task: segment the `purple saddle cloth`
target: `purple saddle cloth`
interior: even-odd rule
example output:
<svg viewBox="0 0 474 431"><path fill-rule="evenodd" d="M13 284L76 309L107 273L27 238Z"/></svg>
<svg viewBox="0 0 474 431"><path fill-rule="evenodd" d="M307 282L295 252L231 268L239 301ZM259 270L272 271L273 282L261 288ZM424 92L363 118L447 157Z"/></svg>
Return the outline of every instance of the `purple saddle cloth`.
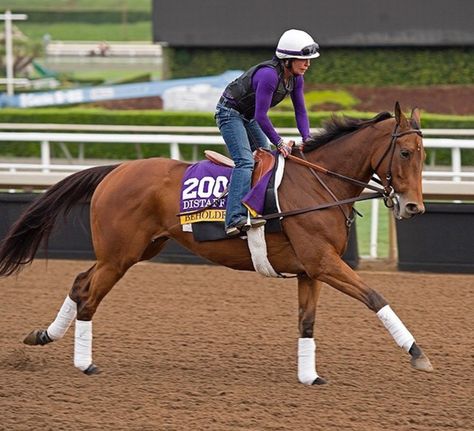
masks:
<svg viewBox="0 0 474 431"><path fill-rule="evenodd" d="M225 210L228 197L223 195L227 188L230 178L232 172L232 168L215 164L208 160L204 160L190 166L186 171L182 181L180 201L180 217L181 224L192 223L207 221L223 221L225 217ZM265 195L270 179L272 176L272 171L268 171L260 180L246 195L242 201L249 210L252 216L263 214L265 202Z"/></svg>
<svg viewBox="0 0 474 431"><path fill-rule="evenodd" d="M224 225L227 196L222 196L227 188L233 168L215 164L207 159L196 163L188 167L182 181L180 200L180 223L191 227L194 239L198 241L216 240L229 238L225 233ZM275 168L264 175L256 185L247 193L242 202L249 210L252 216L260 215L277 212L275 192L273 185L275 173ZM281 230L280 220L269 220L265 226L266 232L273 232Z"/></svg>

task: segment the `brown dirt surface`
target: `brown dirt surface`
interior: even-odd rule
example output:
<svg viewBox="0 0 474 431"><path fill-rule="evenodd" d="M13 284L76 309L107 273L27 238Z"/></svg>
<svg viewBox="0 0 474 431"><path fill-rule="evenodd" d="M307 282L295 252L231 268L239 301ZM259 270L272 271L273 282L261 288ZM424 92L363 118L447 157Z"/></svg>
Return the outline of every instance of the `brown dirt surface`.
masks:
<svg viewBox="0 0 474 431"><path fill-rule="evenodd" d="M267 279L253 273L239 272L216 266L194 266L145 263L132 268L102 303L94 319L94 360L104 371L100 375L86 376L73 367L73 329L60 341L44 347L24 346L21 340L30 330L48 325L61 305L75 275L90 266L89 262L50 260L47 265L40 259L18 276L0 280L0 344L0 430L322 430L405 431L474 430L473 374L474 276L412 273L358 271L362 278L384 295L430 357L436 371L430 374L415 371L410 367L408 355L397 347L376 316L361 304L327 286L323 290L317 317L318 373L330 381L326 386L305 387L296 380L297 302L295 281Z"/></svg>
<svg viewBox="0 0 474 431"><path fill-rule="evenodd" d="M407 110L411 108L418 107L424 112L439 114L458 115L474 115L474 85L426 86L413 87L399 86L370 87L364 86L312 85L307 87L307 91L336 90L342 90L346 91L359 101L352 109L362 112L378 112L387 111L392 112L396 101L400 102L402 109ZM342 106L332 103L325 103L313 107L313 111L337 111L343 109Z"/></svg>
<svg viewBox="0 0 474 431"><path fill-rule="evenodd" d="M463 115L474 114L474 86L442 86L420 87L378 87L370 88L359 86L353 86L346 89L361 102L354 108L360 111L365 111L376 112L387 111L392 112L396 101L399 101L403 109L418 107L424 112L440 114Z"/></svg>

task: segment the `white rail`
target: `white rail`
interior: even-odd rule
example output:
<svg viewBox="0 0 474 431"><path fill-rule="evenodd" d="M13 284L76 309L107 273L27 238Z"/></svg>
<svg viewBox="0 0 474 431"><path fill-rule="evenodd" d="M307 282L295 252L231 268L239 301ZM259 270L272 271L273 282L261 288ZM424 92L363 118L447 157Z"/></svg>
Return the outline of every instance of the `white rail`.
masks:
<svg viewBox="0 0 474 431"><path fill-rule="evenodd" d="M0 132L0 142L39 142L41 147L41 163L28 163L0 162L0 185L4 188L20 189L25 187L44 188L55 183L71 173L92 166L85 163L83 144L94 143L169 144L171 158L182 159L179 145L193 145L193 160L197 159L197 149L199 145L225 145L221 135L216 135L217 129L213 127L181 127L143 126L45 125L24 125L24 130L45 129L57 127L61 130L92 130L96 133L19 132ZM423 183L424 197L430 199L461 200L474 200L474 172L473 167L464 170L461 161L461 149L474 150L474 139L424 138L425 148L440 149L451 149L451 163L450 170L433 170L428 167L423 171ZM66 143L78 143L82 146L79 151L79 157L76 162L69 156L69 164L56 164L51 161L51 143L60 143L67 155ZM370 246L370 258L376 258L378 254L377 248L378 236L378 201L372 201L372 220ZM430 129L424 131L425 136L474 136L474 130L448 130ZM279 129L280 134L296 139L297 129ZM18 125L10 125L0 124L0 129L18 128ZM144 131L150 132L167 131L171 133L118 133ZM97 133L98 129L103 132L113 131L116 133ZM176 134L178 131L188 135ZM199 136L190 133L201 133ZM202 133L213 133L207 136Z"/></svg>
<svg viewBox="0 0 474 431"><path fill-rule="evenodd" d="M88 56L93 55L114 56L125 57L129 56L134 57L144 56L151 57L158 57L162 56L162 46L157 44L141 43L135 42L123 43L110 42L106 43L102 42L69 42L49 42L46 49L46 54L49 56Z"/></svg>
<svg viewBox="0 0 474 431"><path fill-rule="evenodd" d="M41 159L43 164L50 164L50 143L123 143L146 144L168 144L170 147L170 156L174 159L181 159L179 144L205 145L225 145L221 136L199 135L142 134L90 133L64 133L32 132L0 132L0 141L11 142L41 142Z"/></svg>
<svg viewBox="0 0 474 431"><path fill-rule="evenodd" d="M64 143L122 143L145 144L167 144L170 148L170 157L174 159L182 159L179 146L182 144L187 145L193 145L193 155L197 154L197 145L225 145L221 135L194 135L160 134L98 133L68 133L46 132L0 132L0 142L40 142L41 148L41 170L46 173L51 167L50 143ZM461 149L467 149L474 150L474 139L468 139L424 138L425 148L439 149L443 148L451 150L451 175L444 171L425 170L424 174L425 178L430 177L437 178L451 176L454 181L460 181L462 177L472 176L472 173L462 173L461 154ZM82 149L78 161L84 161L84 153ZM296 139L294 135L290 137Z"/></svg>
<svg viewBox="0 0 474 431"><path fill-rule="evenodd" d="M132 125L113 125L91 124L69 124L47 123L0 123L0 130L14 130L18 131L25 130L71 131L78 132L83 131L106 132L113 132L118 133L122 132L141 133L180 133L219 134L217 127L213 126L154 126ZM474 129L423 129L424 136L451 137L474 137ZM299 131L295 128L278 128L277 131L281 134L297 135ZM315 133L322 129L314 128L310 132Z"/></svg>

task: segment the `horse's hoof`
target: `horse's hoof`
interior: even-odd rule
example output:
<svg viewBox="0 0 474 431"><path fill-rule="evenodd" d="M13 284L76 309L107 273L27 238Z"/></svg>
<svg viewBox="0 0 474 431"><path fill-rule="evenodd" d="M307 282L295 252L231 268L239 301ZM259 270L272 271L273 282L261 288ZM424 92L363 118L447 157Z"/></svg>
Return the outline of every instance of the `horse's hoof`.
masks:
<svg viewBox="0 0 474 431"><path fill-rule="evenodd" d="M318 376L314 381L312 384L313 385L323 385L329 383L326 380Z"/></svg>
<svg viewBox="0 0 474 431"><path fill-rule="evenodd" d="M31 332L24 338L23 343L29 345L36 345L38 344L37 339L37 334L38 330L34 330Z"/></svg>
<svg viewBox="0 0 474 431"><path fill-rule="evenodd" d="M101 373L101 370L94 364L90 364L88 368L82 372L85 374L88 375L93 375Z"/></svg>
<svg viewBox="0 0 474 431"><path fill-rule="evenodd" d="M34 330L27 335L24 340L23 339L24 344L31 345L44 345L49 343L53 341L48 335L46 330L40 329L38 330Z"/></svg>
<svg viewBox="0 0 474 431"><path fill-rule="evenodd" d="M415 358L411 358L410 362L413 367L418 370L427 372L431 372L435 371L430 361L427 356L423 353L419 357Z"/></svg>

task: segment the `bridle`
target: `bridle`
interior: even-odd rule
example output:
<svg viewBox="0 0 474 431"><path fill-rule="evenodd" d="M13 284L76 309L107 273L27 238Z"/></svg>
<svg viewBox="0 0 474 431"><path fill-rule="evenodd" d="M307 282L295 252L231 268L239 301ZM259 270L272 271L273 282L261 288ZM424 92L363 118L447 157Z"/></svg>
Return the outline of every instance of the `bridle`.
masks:
<svg viewBox="0 0 474 431"><path fill-rule="evenodd" d="M260 217L266 220L291 216L336 206L340 207L346 219L346 224L349 228L354 220L344 210L342 206L346 204L351 204L356 202L370 199L383 198L385 204L389 209L393 209L398 203L395 190L392 185L392 167L396 144L398 138L410 134L416 134L421 137L423 136L421 130L415 128L400 132L398 132L399 124L397 123L391 135L390 143L373 170L373 174L368 182L361 181L338 173L327 169L314 163L307 161L301 147L298 147L299 153L299 157L290 154L287 158L295 162L308 168L335 201L306 208L265 215ZM338 178L344 181L349 182L376 192L366 197L358 196L342 200L338 200L329 188L321 179L317 172ZM386 184L373 175L378 169L390 153L390 158L386 175L385 176ZM379 186L368 183L373 181L381 186Z"/></svg>
<svg viewBox="0 0 474 431"><path fill-rule="evenodd" d="M388 167L387 172L385 176L386 184L384 184L378 179L372 176L371 180L372 180L383 186L383 197L385 205L390 209L394 207L395 203L395 191L392 186L392 166L394 154L395 152L396 142L398 138L407 135L416 133L419 137L423 137L423 133L418 129L413 128L402 132L398 132L399 124L396 124L393 132L391 136L390 144L387 148L377 164L373 170L375 172L376 172L384 160L386 156L390 153L390 158Z"/></svg>

